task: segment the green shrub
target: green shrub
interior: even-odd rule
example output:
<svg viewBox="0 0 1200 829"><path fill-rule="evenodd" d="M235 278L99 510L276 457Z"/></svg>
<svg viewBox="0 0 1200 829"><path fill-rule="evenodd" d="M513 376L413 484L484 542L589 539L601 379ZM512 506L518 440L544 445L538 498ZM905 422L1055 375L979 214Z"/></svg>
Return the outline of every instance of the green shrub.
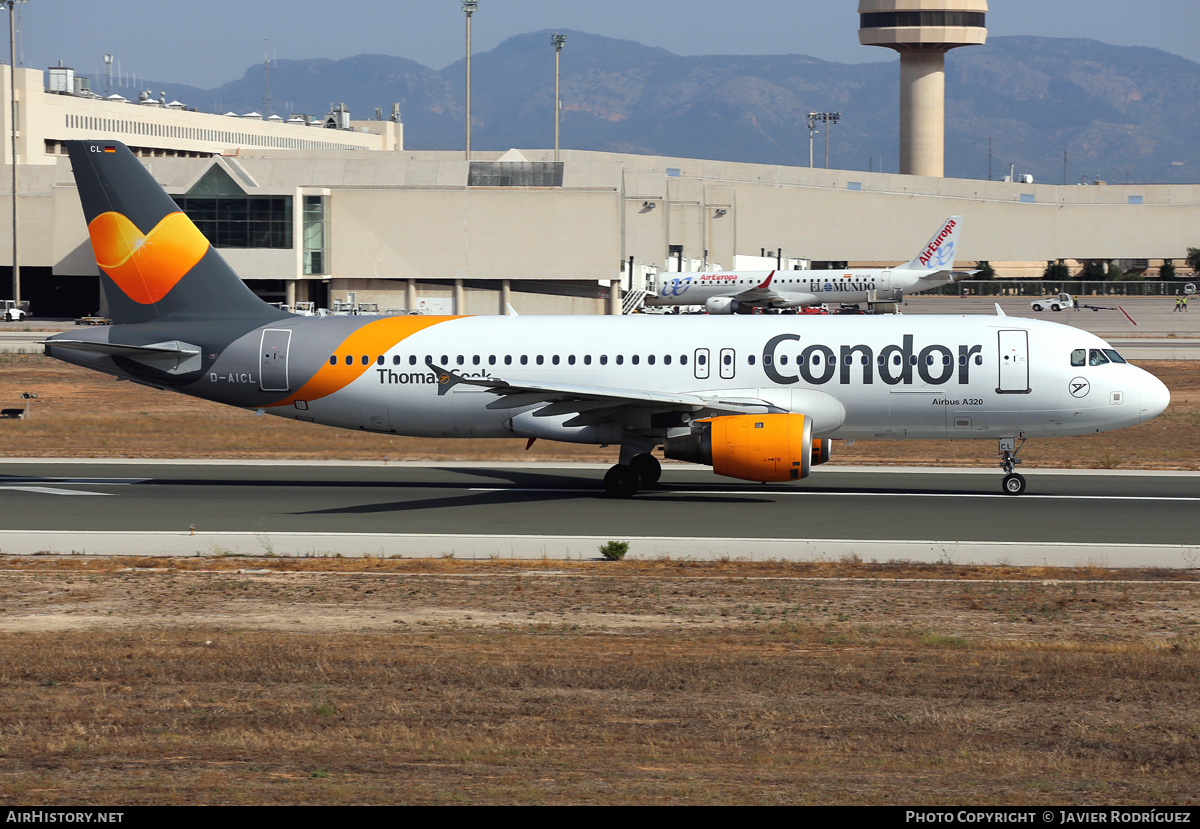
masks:
<svg viewBox="0 0 1200 829"><path fill-rule="evenodd" d="M1061 263L1048 262L1046 268L1043 273L1043 278L1049 280L1062 280L1069 279L1071 275L1069 269L1065 264Z"/></svg>
<svg viewBox="0 0 1200 829"><path fill-rule="evenodd" d="M618 541L613 540L599 546L598 550L605 559L611 561L618 561L624 558L628 550L629 546L628 542Z"/></svg>

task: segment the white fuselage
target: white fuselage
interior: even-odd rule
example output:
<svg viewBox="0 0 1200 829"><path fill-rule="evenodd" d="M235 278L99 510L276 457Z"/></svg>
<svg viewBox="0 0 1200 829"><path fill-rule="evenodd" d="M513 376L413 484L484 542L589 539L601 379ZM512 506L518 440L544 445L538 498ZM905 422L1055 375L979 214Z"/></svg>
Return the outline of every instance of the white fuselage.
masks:
<svg viewBox="0 0 1200 829"><path fill-rule="evenodd" d="M915 270L898 267L885 269L861 269L806 271L775 271L769 287L778 295L779 299L746 303L754 307L791 308L822 304L857 304L874 301L891 301L906 293L938 287L952 282L951 273L932 270ZM761 285L771 275L771 271L734 271L713 273L662 274L655 286L656 293L646 297L645 305L655 307L704 305L710 300L725 297L732 297Z"/></svg>
<svg viewBox="0 0 1200 829"><path fill-rule="evenodd" d="M965 439L1075 435L1126 427L1155 416L1170 398L1162 383L1142 369L1120 362L1074 365L1079 355L1112 348L1091 333L1048 322L1000 316L878 317L486 317L442 318L398 340L371 349L353 344L369 340L338 334L326 319L298 318L270 326L271 331L291 330L288 342L307 343L307 353L328 355L320 367L287 352L268 383L253 363L265 331L257 328L226 349L207 377L181 392L248 406L259 386L263 409L275 415L343 427L418 436L465 437L536 437L584 443L619 443L620 434L597 426L564 427L568 415L537 413L546 402L507 398L476 386L460 385L439 396L432 363L466 377L496 377L510 382L591 387L616 394L624 390L650 390L762 401L765 406L812 415L815 437ZM649 421L631 424L649 435L655 429ZM311 379L319 367L324 373L320 385Z"/></svg>

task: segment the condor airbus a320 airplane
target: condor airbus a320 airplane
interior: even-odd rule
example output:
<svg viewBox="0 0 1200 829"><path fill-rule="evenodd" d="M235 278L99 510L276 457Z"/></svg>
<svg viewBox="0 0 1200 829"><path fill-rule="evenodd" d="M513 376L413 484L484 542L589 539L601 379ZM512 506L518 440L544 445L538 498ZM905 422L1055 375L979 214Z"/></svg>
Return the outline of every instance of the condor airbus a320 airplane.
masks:
<svg viewBox="0 0 1200 829"><path fill-rule="evenodd" d="M752 313L756 308L783 309L830 303L850 304L900 301L905 292L919 292L962 280L976 271L954 271L953 267L963 216L952 216L945 221L913 260L893 268L805 271L787 270L765 271L741 271L685 274L664 279L656 294L647 297L644 304L648 306L704 305L709 314Z"/></svg>
<svg viewBox="0 0 1200 829"><path fill-rule="evenodd" d="M662 445L668 458L710 465L720 474L758 482L800 480L829 457L831 439L990 439L1000 444L1005 492L1019 495L1026 483L1015 471L1018 439L1109 431L1148 420L1168 406L1169 392L1157 378L1125 362L1107 343L1089 333L1053 323L997 316L887 317L658 317L652 316L296 317L256 298L133 155L116 142L69 141L69 153L114 326L52 336L45 345L47 355L135 382L300 421L389 434L442 437L517 437L620 446L619 462L604 477L608 494L627 497L659 480L660 464L651 453Z"/></svg>

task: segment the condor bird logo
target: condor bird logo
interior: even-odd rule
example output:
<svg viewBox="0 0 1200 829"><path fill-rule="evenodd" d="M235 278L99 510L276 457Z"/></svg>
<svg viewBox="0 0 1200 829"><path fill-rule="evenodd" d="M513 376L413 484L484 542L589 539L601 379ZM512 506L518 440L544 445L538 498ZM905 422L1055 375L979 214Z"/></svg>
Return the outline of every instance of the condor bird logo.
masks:
<svg viewBox="0 0 1200 829"><path fill-rule="evenodd" d="M151 304L160 300L199 262L208 249L208 241L182 212L170 213L146 234L124 215L110 211L97 216L89 225L89 232L97 264L129 298L141 304Z"/></svg>

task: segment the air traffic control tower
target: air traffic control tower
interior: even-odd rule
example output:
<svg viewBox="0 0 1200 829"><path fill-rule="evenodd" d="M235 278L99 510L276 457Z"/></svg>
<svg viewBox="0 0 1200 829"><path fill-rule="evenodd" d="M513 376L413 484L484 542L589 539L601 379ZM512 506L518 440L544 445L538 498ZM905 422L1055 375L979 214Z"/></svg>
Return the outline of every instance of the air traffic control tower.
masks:
<svg viewBox="0 0 1200 829"><path fill-rule="evenodd" d="M859 0L860 44L889 47L900 53L900 129L899 172L903 174L942 177L944 162L944 55L955 47L986 43L985 19L987 0Z"/></svg>

